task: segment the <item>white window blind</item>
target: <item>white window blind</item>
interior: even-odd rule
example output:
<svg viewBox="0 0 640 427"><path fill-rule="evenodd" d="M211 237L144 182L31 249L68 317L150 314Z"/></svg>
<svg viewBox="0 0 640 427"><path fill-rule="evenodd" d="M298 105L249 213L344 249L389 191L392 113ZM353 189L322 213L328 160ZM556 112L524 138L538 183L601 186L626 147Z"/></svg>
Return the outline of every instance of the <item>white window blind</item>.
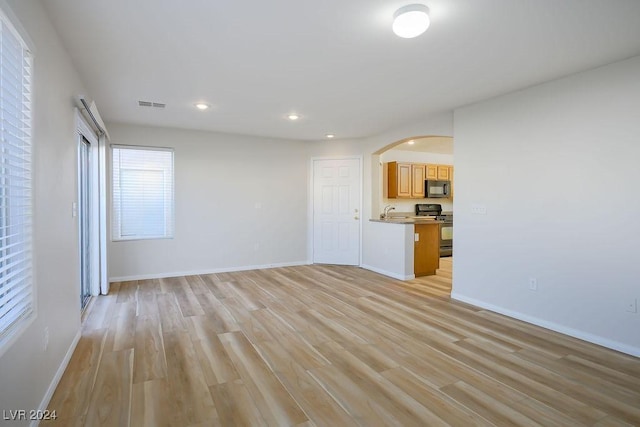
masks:
<svg viewBox="0 0 640 427"><path fill-rule="evenodd" d="M112 151L112 200L113 210L112 237L113 241L122 240L166 238L172 238L174 230L174 191L173 150L167 149L139 147L113 146Z"/></svg>
<svg viewBox="0 0 640 427"><path fill-rule="evenodd" d="M34 305L32 270L32 235L31 231L32 215L32 190L31 111L31 79L32 59L23 41L4 15L0 12L0 224L0 351L5 348L6 342L19 331L21 326L33 313Z"/></svg>

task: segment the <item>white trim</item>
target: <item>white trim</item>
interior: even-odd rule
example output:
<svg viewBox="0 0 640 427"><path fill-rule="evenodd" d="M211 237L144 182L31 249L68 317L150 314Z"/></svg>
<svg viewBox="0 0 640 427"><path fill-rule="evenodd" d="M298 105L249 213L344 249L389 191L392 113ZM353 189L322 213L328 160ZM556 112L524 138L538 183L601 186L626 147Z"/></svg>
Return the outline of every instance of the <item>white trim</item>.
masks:
<svg viewBox="0 0 640 427"><path fill-rule="evenodd" d="M104 295L108 294L109 290L107 255L107 189L107 162L106 135L100 135L98 143L98 175L99 197L98 205L99 227L98 234L99 232L99 275L100 293Z"/></svg>
<svg viewBox="0 0 640 427"><path fill-rule="evenodd" d="M79 329L78 331L65 355L52 380L37 410L42 411L46 410L53 395L69 363L74 352L81 337L81 332ZM35 420L30 423L30 426L34 427L39 425L39 420Z"/></svg>
<svg viewBox="0 0 640 427"><path fill-rule="evenodd" d="M166 151L175 152L175 149L171 147L162 147L148 146L132 145L114 144L110 144L109 146L113 152L113 149L133 149L138 150L161 151Z"/></svg>
<svg viewBox="0 0 640 427"><path fill-rule="evenodd" d="M363 264L361 268L369 270L374 272L380 274L400 280L405 281L416 279L414 274L404 276L400 274L395 273L384 270L371 266Z"/></svg>
<svg viewBox="0 0 640 427"><path fill-rule="evenodd" d="M606 338L588 333L535 317L507 309L472 298L461 295L456 292L451 292L452 299L466 303L531 324L582 340L637 357L640 357L640 348L610 340Z"/></svg>
<svg viewBox="0 0 640 427"><path fill-rule="evenodd" d="M308 261L301 261L281 263L276 263L260 265L239 266L235 267L228 267L212 269L197 270L176 272L172 272L149 274L131 276L111 277L109 279L110 283L137 280L141 280L156 279L174 277L213 274L218 273L235 272L253 270L258 270L274 268L288 267L310 265L312 262Z"/></svg>
<svg viewBox="0 0 640 427"><path fill-rule="evenodd" d="M310 157L308 179L309 183L308 200L308 244L307 251L309 260L313 263L314 258L313 254L314 240L313 218L314 202L314 168L313 166L315 161L330 160L358 160L359 164L359 185L360 189L359 202L359 245L358 266L362 266L363 258L363 220L364 186L363 155L352 155L348 156L332 156Z"/></svg>

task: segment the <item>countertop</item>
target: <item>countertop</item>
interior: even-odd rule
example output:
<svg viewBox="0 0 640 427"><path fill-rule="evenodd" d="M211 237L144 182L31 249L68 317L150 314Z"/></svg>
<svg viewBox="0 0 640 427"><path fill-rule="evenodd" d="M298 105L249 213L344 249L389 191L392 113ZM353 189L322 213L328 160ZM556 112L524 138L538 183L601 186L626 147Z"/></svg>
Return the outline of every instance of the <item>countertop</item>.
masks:
<svg viewBox="0 0 640 427"><path fill-rule="evenodd" d="M370 219L370 221L375 222L387 223L394 224L439 224L445 222L441 220L437 220L433 218L429 218L413 216L407 217L394 217L393 216L383 219Z"/></svg>

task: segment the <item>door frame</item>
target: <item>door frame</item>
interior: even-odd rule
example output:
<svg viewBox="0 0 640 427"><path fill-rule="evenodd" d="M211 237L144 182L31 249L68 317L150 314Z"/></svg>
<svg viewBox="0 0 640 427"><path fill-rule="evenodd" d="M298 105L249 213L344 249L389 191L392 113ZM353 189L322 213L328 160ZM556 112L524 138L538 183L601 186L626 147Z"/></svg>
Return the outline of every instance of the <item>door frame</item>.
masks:
<svg viewBox="0 0 640 427"><path fill-rule="evenodd" d="M326 160L357 160L359 165L359 180L360 186L359 197L359 217L358 266L362 266L363 254L362 246L363 238L363 188L364 186L363 155L353 155L351 156L331 156L311 157L309 164L308 216L308 241L307 252L308 264L314 264L314 202L315 198L314 185L314 162Z"/></svg>
<svg viewBox="0 0 640 427"><path fill-rule="evenodd" d="M93 297L101 293L106 294L108 290L108 283L104 279L106 275L106 241L103 237L106 226L106 205L102 204L103 194L102 188L104 171L104 158L100 154L101 148L105 143L103 137L99 137L76 108L75 112L76 144L79 158L79 148L83 137L89 142L91 161L93 167L91 171L91 186L90 190L91 198L90 202L92 208L90 220L91 227L90 232L91 246L90 261L92 273L91 275L90 292ZM79 199L80 171L78 169L76 186L75 209L74 214L79 221ZM77 239L80 245L80 233Z"/></svg>

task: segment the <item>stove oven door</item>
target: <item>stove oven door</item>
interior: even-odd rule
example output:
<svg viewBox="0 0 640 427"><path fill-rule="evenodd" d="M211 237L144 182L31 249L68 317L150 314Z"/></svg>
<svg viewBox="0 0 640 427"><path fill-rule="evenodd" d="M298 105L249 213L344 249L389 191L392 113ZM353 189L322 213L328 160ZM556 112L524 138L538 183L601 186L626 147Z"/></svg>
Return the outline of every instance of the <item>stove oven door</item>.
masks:
<svg viewBox="0 0 640 427"><path fill-rule="evenodd" d="M440 256L443 257L452 256L452 250L453 228L453 221L448 221L440 224Z"/></svg>

